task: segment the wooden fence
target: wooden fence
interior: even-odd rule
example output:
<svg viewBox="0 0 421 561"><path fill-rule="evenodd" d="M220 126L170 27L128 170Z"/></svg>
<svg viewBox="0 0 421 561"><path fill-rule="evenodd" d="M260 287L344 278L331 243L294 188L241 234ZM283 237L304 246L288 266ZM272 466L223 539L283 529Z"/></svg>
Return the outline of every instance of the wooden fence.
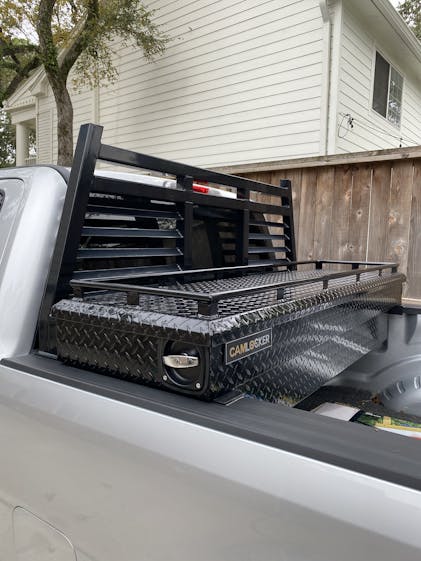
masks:
<svg viewBox="0 0 421 561"><path fill-rule="evenodd" d="M259 166L259 171L250 172L246 166L223 170L278 185L281 179L291 179L293 188L295 226L298 259L310 259L319 258L349 260L398 261L402 272L408 276L404 295L408 299L421 301L421 147L393 150L292 161Z"/></svg>

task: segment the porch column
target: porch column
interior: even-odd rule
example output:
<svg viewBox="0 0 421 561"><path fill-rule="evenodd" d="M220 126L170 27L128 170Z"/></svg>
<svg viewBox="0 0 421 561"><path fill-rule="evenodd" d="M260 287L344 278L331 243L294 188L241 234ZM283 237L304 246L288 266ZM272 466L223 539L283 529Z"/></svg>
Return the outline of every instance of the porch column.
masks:
<svg viewBox="0 0 421 561"><path fill-rule="evenodd" d="M18 166L25 165L28 157L29 139L29 131L28 127L21 123L16 123L16 165Z"/></svg>

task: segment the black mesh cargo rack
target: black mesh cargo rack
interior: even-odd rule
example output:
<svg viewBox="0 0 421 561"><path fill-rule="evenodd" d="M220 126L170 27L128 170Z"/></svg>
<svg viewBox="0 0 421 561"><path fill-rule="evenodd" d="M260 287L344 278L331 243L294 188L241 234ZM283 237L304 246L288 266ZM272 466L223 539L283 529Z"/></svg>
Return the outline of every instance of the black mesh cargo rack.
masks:
<svg viewBox="0 0 421 561"><path fill-rule="evenodd" d="M127 305L141 305L143 309L165 311L177 315L208 317L233 314L239 311L248 311L278 302L307 297L337 287L380 278L384 275L397 273L398 263L321 260L310 260L266 265L256 265L147 274L133 277L118 277L111 281L74 280L70 283L76 296L82 298L91 291L109 291L122 294ZM322 270L325 266L350 265L351 270L331 271ZM301 265L306 267L307 271L298 271ZM314 269L308 271L308 265L313 265ZM120 282L126 280L131 283Z"/></svg>

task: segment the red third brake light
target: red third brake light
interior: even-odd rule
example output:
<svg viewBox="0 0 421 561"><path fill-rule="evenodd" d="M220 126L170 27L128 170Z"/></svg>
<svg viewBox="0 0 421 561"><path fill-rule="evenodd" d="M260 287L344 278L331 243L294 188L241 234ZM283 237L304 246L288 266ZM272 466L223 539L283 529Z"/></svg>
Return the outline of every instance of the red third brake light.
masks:
<svg viewBox="0 0 421 561"><path fill-rule="evenodd" d="M197 184L193 184L192 188L193 190L193 191L205 194L209 193L209 187Z"/></svg>

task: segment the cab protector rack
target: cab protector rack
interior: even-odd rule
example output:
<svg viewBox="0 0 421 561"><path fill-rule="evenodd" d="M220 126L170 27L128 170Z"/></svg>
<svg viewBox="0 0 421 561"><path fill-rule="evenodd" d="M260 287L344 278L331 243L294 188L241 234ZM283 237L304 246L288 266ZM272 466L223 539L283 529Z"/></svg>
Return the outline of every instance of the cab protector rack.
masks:
<svg viewBox="0 0 421 561"><path fill-rule="evenodd" d="M56 353L64 363L209 400L233 390L294 405L373 348L380 346L387 336L386 312L400 302L404 277L397 272L397 264L329 261L296 261L295 254L291 184L285 181L278 187L171 162L100 144L102 128L90 124L81 128L46 296L40 318L40 350ZM97 159L127 165L175 175L175 189L124 176L93 175ZM236 189L236 198L200 194L193 190L193 181L203 181Z"/></svg>
<svg viewBox="0 0 421 561"><path fill-rule="evenodd" d="M50 317L51 306L57 301L69 295L71 279L87 279L92 280L129 277L135 275L160 271L188 270L203 265L201 258L204 249L200 242L206 237L209 245L209 256L205 266L245 266L255 263L267 263L292 262L296 260L291 187L290 181L282 181L279 187L149 156L103 144L101 140L103 127L91 124L81 125L45 296L40 314L39 329L39 349L50 352L55 350L55 329ZM176 189L142 183L131 177L94 173L98 161L171 175L176 178ZM236 198L228 198L198 193L192 190L193 181L213 183L236 191ZM273 202L258 202L263 195Z"/></svg>

